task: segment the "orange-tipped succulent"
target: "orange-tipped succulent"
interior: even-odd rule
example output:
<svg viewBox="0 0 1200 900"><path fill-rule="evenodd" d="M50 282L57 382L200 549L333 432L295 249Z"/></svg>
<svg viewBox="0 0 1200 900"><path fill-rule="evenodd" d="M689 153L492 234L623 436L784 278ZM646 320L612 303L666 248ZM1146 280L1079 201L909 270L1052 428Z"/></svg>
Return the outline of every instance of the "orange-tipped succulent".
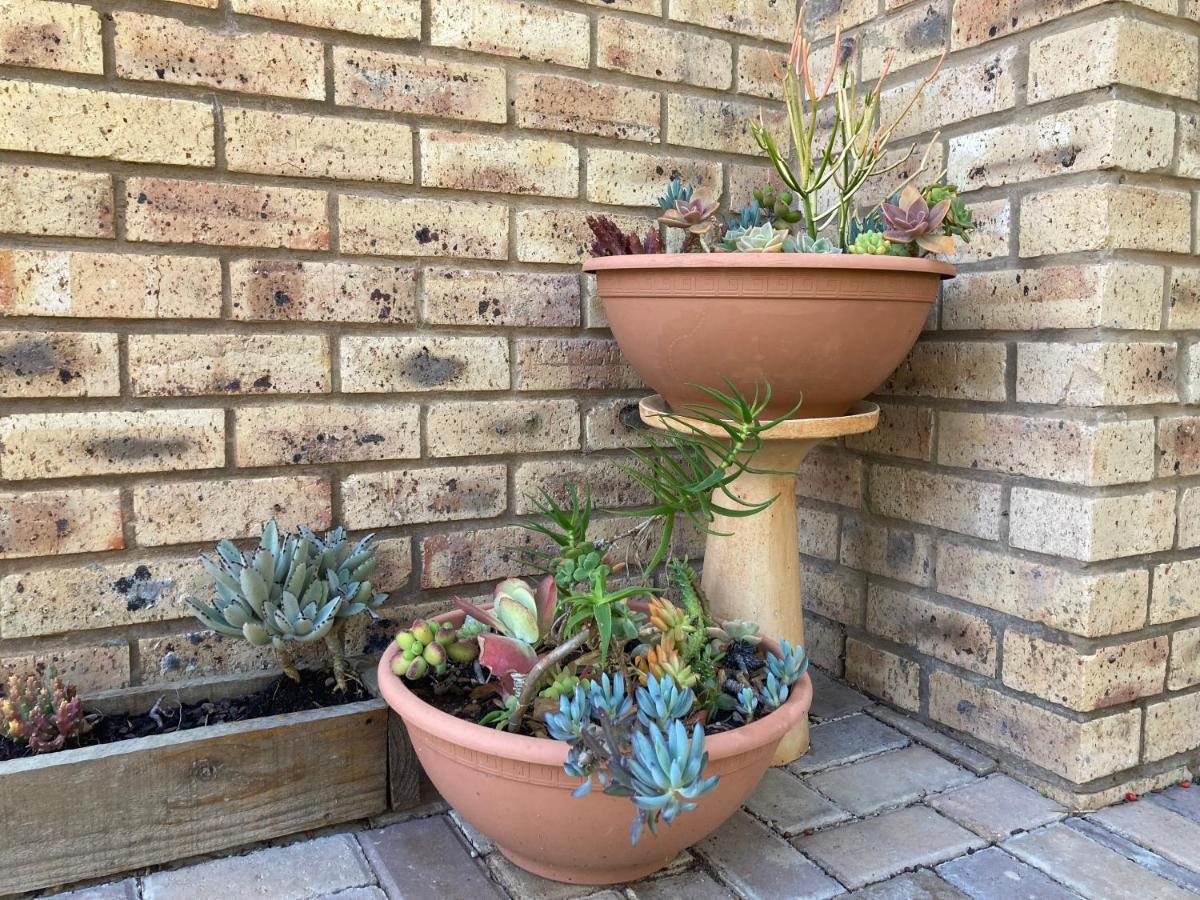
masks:
<svg viewBox="0 0 1200 900"><path fill-rule="evenodd" d="M668 599L661 597L654 597L649 601L648 612L648 618L651 627L665 638L669 636L674 643L683 643L686 636L694 630L686 611L676 606Z"/></svg>
<svg viewBox="0 0 1200 900"><path fill-rule="evenodd" d="M694 687L699 680L697 675L686 662L676 647L673 638L669 635L664 635L658 645L650 648L645 654L634 661L640 671L643 683L651 675L658 678L669 677L682 688Z"/></svg>
<svg viewBox="0 0 1200 900"><path fill-rule="evenodd" d="M657 220L662 224L669 227L684 228L691 234L705 236L716 224L715 214L718 208L718 203L708 203L698 196L687 199L676 200L674 208L669 209Z"/></svg>

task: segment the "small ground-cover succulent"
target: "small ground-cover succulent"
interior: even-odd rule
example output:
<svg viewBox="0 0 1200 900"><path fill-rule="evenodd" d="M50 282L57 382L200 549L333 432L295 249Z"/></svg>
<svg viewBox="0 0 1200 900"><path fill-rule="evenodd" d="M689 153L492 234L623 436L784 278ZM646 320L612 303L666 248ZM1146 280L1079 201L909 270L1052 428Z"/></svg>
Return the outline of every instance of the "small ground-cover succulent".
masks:
<svg viewBox="0 0 1200 900"><path fill-rule="evenodd" d="M254 646L272 646L286 675L299 683L300 677L291 654L296 645L323 640L329 651L338 690L346 691L349 672L344 650L344 627L350 617L375 611L387 595L373 590L369 577L376 567L372 534L352 544L341 527L329 532L323 540L304 527L298 533L282 536L274 519L264 525L258 547L249 556L227 539L216 545L217 559L201 556L202 563L212 577L216 595L211 601L185 598L194 615L208 627L226 636L242 637Z"/></svg>
<svg viewBox="0 0 1200 900"><path fill-rule="evenodd" d="M751 622L716 622L708 609L695 569L671 553L673 526L681 516L710 531L717 516L752 515L771 504L746 504L728 490L733 478L751 468L765 432L783 420L761 421L770 398L770 389L750 399L730 386L728 392L709 390L715 405L687 412L723 429L722 441L668 419L666 435L648 438L648 448L634 450L626 470L653 498L644 509L623 512L640 521L617 539L602 542L589 535L592 509L588 495L569 487L564 503L544 492L534 501L542 517L527 526L553 547L529 558L545 574L536 587L517 577L500 581L487 608L460 597L454 601L467 616L458 627L419 620L395 637L400 649L392 668L424 698L477 723L516 733L562 740L571 744L565 772L582 780L576 794L587 794L596 783L608 794L629 797L635 806L631 840L694 807L718 782L706 773L705 735L744 726L780 707L808 666L803 651L784 642L772 653ZM665 560L665 583L655 586L653 577Z"/></svg>
<svg viewBox="0 0 1200 900"><path fill-rule="evenodd" d="M955 185L944 183L940 172L917 190L918 179L929 178L929 161L939 136L935 134L919 156L916 143L893 151L890 146L896 130L938 75L941 59L889 118L882 115L882 91L894 54L887 53L879 79L861 91L854 62L857 44L835 33L829 67L823 76L815 71L812 45L806 36L802 8L785 66L775 68L787 109L793 157L776 139L761 117L750 126L757 143L773 164L783 188L765 185L753 191L753 200L722 222L716 216L717 204L708 202L694 187L673 176L658 204L663 226L686 228L688 233L679 251L732 252L844 253L909 256L953 253L955 237L968 241L975 224ZM644 238L624 234L609 218L587 219L596 237L592 256L666 252L665 242L655 239L653 230ZM910 170L890 200L862 202L861 190L906 167Z"/></svg>
<svg viewBox="0 0 1200 900"><path fill-rule="evenodd" d="M52 752L62 749L67 741L90 730L91 724L84 712L75 687L64 683L53 668L48 668L39 676L32 674L23 679L15 674L8 676L4 696L0 698L0 735L14 742L26 744L34 754Z"/></svg>

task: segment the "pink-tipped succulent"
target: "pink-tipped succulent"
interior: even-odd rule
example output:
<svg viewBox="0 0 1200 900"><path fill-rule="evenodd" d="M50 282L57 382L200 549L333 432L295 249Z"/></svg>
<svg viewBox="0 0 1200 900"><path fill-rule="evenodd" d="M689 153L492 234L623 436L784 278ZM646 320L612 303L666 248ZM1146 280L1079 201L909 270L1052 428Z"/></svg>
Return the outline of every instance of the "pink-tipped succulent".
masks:
<svg viewBox="0 0 1200 900"><path fill-rule="evenodd" d="M702 198L693 197L685 200L681 199L676 201L674 208L668 210L657 220L665 226L686 229L690 235L704 236L716 225L715 214L719 206L715 203L706 203Z"/></svg>
<svg viewBox="0 0 1200 900"><path fill-rule="evenodd" d="M479 634L479 662L497 677L506 696L514 691L514 676L527 675L539 658L535 648L550 633L557 606L557 586L552 576L546 576L534 590L521 578L511 578L500 582L494 590L492 609L486 610L464 598L454 597L456 605L477 620L491 627L495 633Z"/></svg>
<svg viewBox="0 0 1200 900"><path fill-rule="evenodd" d="M886 228L883 235L888 241L901 244L915 243L920 249L930 253L952 254L954 250L954 239L942 231L943 222L950 208L950 199L944 199L930 208L920 191L910 185L905 187L900 196L900 206L885 201L880 208Z"/></svg>
<svg viewBox="0 0 1200 900"><path fill-rule="evenodd" d="M0 699L0 734L13 741L27 744L33 753L53 752L62 749L67 739L89 731L90 725L82 709L82 702L73 686L63 684L53 669L49 669L40 680L32 674L22 681L15 675L9 675L4 697Z"/></svg>

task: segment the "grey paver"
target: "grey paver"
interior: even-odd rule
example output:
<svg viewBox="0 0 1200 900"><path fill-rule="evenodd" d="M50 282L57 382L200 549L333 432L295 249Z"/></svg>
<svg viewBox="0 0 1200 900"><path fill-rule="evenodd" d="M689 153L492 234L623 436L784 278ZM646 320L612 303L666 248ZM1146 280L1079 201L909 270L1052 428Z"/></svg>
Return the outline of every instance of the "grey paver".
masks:
<svg viewBox="0 0 1200 900"><path fill-rule="evenodd" d="M975 900L1078 900L1079 895L1056 883L1045 874L995 847L991 847L950 861L938 867L936 871L943 879L959 888Z"/></svg>
<svg viewBox="0 0 1200 900"><path fill-rule="evenodd" d="M677 875L638 883L630 887L630 893L639 900L679 900L684 897L688 900L731 900L732 896L727 890L703 871L692 871Z"/></svg>
<svg viewBox="0 0 1200 900"><path fill-rule="evenodd" d="M974 775L952 764L925 747L910 747L814 774L807 779L810 785L842 807L857 815L867 815L885 808L916 801L927 795L975 780Z"/></svg>
<svg viewBox="0 0 1200 900"><path fill-rule="evenodd" d="M485 835L468 822L455 810L451 810L449 814L450 818L475 852L482 856L492 853L495 849L494 843Z"/></svg>
<svg viewBox="0 0 1200 900"><path fill-rule="evenodd" d="M1194 821L1200 822L1200 787L1193 786L1188 788L1174 786L1163 791L1146 795L1145 799L1167 808Z"/></svg>
<svg viewBox="0 0 1200 900"><path fill-rule="evenodd" d="M905 874L854 892L846 899L863 900L969 900L966 895L928 870L922 870L917 872Z"/></svg>
<svg viewBox="0 0 1200 900"><path fill-rule="evenodd" d="M840 718L860 711L874 702L870 698L854 690L843 683L833 680L825 673L811 666L809 671L813 684L813 701L809 712L812 717L822 721Z"/></svg>
<svg viewBox="0 0 1200 900"><path fill-rule="evenodd" d="M220 858L184 868L157 872L146 876L143 882L143 897L147 900L226 900L235 895L240 899L263 898L267 900L306 900L350 888L374 884L376 880L352 835L340 834L256 851L245 855Z"/></svg>
<svg viewBox="0 0 1200 900"><path fill-rule="evenodd" d="M844 892L841 887L795 849L745 813L739 811L719 830L696 847L737 895L745 900L775 900L779 898L829 898Z"/></svg>
<svg viewBox="0 0 1200 900"><path fill-rule="evenodd" d="M751 812L770 823L773 828L787 836L798 834L808 829L816 829L848 819L849 814L811 789L798 778L783 769L770 768L745 805Z"/></svg>
<svg viewBox="0 0 1200 900"><path fill-rule="evenodd" d="M443 815L401 823L359 833L358 838L367 857L378 876L379 882L391 900L459 900L479 900L503 897L478 860L474 859L448 819Z"/></svg>
<svg viewBox="0 0 1200 900"><path fill-rule="evenodd" d="M1115 900L1185 900L1196 900L1193 895L1060 822L1010 838L1001 846L1010 853L1045 872L1055 880L1085 896Z"/></svg>
<svg viewBox="0 0 1200 900"><path fill-rule="evenodd" d="M988 778L944 793L929 799L928 804L940 812L989 841L999 841L1018 831L1030 830L1062 818L1066 812L1060 805L1006 776L994 775Z"/></svg>
<svg viewBox="0 0 1200 900"><path fill-rule="evenodd" d="M798 774L806 774L836 765L854 761L871 755L906 746L910 741L905 735L867 715L860 713L815 725L810 730L810 747L804 756L789 765L789 769Z"/></svg>
<svg viewBox="0 0 1200 900"><path fill-rule="evenodd" d="M982 839L923 805L898 810L865 820L837 826L794 841L795 845L848 887L855 888L888 878L911 868L934 865L984 845Z"/></svg>
<svg viewBox="0 0 1200 900"><path fill-rule="evenodd" d="M1074 818L1066 821L1068 826L1099 844L1123 856L1149 871L1185 888L1200 894L1200 874L1171 861L1140 845L1096 823L1080 818ZM1186 844L1181 836L1181 847L1196 846Z"/></svg>
<svg viewBox="0 0 1200 900"><path fill-rule="evenodd" d="M543 900L576 900L587 897L597 891L596 886L576 885L552 881L521 869L497 852L487 857L487 865L493 876L513 897Z"/></svg>
<svg viewBox="0 0 1200 900"><path fill-rule="evenodd" d="M1138 801L1110 807L1090 814L1089 819L1102 825L1109 830L1148 849L1170 861L1196 872L1200 872L1200 824L1162 806Z"/></svg>
<svg viewBox="0 0 1200 900"><path fill-rule="evenodd" d="M120 881L106 883L53 895L52 900L137 900L138 896L136 882L132 879L127 879Z"/></svg>
<svg viewBox="0 0 1200 900"><path fill-rule="evenodd" d="M918 721L886 707L876 706L869 710L870 714L887 724L896 728L913 739L952 759L977 775L986 775L997 769L995 760L971 748L959 741Z"/></svg>
<svg viewBox="0 0 1200 900"><path fill-rule="evenodd" d="M326 894L318 900L387 900L386 894L377 886L370 886L368 887L354 888L334 894Z"/></svg>

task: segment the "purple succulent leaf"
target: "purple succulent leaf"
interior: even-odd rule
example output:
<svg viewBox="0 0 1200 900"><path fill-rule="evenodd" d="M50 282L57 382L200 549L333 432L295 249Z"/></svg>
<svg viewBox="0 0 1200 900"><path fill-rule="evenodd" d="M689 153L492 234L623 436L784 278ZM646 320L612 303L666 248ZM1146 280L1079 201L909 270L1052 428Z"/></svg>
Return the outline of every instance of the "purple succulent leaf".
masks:
<svg viewBox="0 0 1200 900"><path fill-rule="evenodd" d="M527 674L537 662L537 655L529 645L513 638L494 634L482 634L477 637L480 648L479 661L500 683L502 689L507 696L514 692L513 674Z"/></svg>
<svg viewBox="0 0 1200 900"><path fill-rule="evenodd" d="M935 231L941 227L944 220L950 209L950 199L945 199L940 201L928 212L927 219L927 229L931 232Z"/></svg>
<svg viewBox="0 0 1200 900"><path fill-rule="evenodd" d="M553 576L547 575L542 579L537 588L535 596L539 628L539 632L543 637L549 633L553 622L557 606L557 585Z"/></svg>

